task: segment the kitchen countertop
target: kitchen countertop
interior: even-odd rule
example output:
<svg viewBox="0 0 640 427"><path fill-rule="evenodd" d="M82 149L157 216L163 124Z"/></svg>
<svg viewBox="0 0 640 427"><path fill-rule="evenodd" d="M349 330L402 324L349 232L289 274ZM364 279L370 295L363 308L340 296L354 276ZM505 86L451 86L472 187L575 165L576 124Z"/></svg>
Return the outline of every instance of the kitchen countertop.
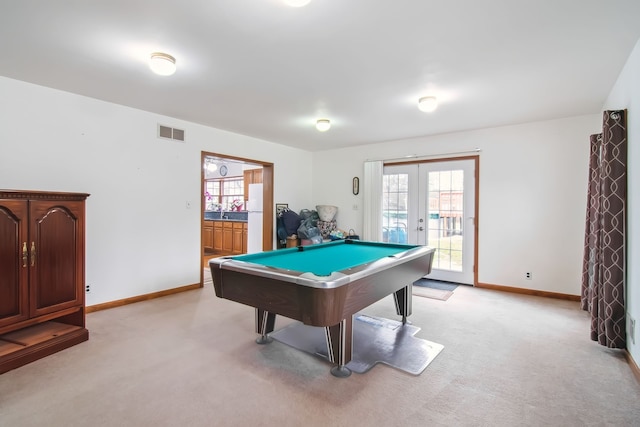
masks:
<svg viewBox="0 0 640 427"><path fill-rule="evenodd" d="M243 222L247 222L248 218L248 212L244 211L204 211L204 219L212 221L222 221Z"/></svg>

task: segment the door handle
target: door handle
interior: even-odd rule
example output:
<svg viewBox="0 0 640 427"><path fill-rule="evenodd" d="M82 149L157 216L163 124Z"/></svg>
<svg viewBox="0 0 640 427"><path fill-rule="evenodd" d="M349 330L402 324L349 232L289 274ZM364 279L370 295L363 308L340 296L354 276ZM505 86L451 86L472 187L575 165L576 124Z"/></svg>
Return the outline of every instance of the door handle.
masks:
<svg viewBox="0 0 640 427"><path fill-rule="evenodd" d="M31 266L34 266L35 264L36 253L35 242L32 241L31 248Z"/></svg>
<svg viewBox="0 0 640 427"><path fill-rule="evenodd" d="M419 227L418 228L419 231L424 231L424 227L421 226Z"/></svg>
<svg viewBox="0 0 640 427"><path fill-rule="evenodd" d="M23 267L27 267L28 256L27 243L23 241L22 254Z"/></svg>

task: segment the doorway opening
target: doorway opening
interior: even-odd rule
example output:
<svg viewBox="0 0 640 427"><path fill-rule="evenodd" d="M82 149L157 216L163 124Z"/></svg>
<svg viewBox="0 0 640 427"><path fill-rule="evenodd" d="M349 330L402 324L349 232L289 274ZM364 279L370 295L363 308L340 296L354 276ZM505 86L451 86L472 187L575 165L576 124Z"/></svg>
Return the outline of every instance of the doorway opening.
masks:
<svg viewBox="0 0 640 427"><path fill-rule="evenodd" d="M201 156L201 241L200 246L201 284L203 284L204 273L208 266L208 260L215 257L239 254L273 249L274 233L273 192L273 164L259 160L243 158L202 151Z"/></svg>

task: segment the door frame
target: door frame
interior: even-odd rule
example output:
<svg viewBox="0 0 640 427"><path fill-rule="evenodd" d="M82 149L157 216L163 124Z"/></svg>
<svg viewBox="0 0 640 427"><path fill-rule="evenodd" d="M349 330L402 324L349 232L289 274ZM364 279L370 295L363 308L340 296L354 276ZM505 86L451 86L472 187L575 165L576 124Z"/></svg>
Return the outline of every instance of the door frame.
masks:
<svg viewBox="0 0 640 427"><path fill-rule="evenodd" d="M201 172L200 207L201 218L200 225L200 286L204 287L204 268L202 267L204 263L204 248L203 244L204 238L203 228L204 224L204 207L206 202L204 194L205 182L204 163L206 157L214 157L249 163L262 166L263 192L263 234L262 249L265 251L273 249L274 235L274 186L273 182L274 176L274 164L270 162L233 156L213 152L201 151L200 174Z"/></svg>
<svg viewBox="0 0 640 427"><path fill-rule="evenodd" d="M474 287L478 285L478 267L479 223L480 225L479 216L479 175L480 167L479 163L480 155L468 155L470 156L446 157L442 157L408 161L385 161L383 166L409 165L414 164L439 163L463 160L470 160L474 161L474 190L475 194L474 209L474 230L473 234L474 238L473 253L473 285Z"/></svg>

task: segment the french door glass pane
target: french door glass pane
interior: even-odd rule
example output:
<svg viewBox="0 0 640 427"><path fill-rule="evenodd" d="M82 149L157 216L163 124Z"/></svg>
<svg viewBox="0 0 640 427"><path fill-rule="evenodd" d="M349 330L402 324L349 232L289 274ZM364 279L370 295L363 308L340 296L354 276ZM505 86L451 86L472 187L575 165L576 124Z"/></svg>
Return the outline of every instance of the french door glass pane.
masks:
<svg viewBox="0 0 640 427"><path fill-rule="evenodd" d="M464 216L463 207L464 170L450 170L448 171L437 171L429 172L429 198L428 245L436 249L433 268L454 271L462 271L462 234L463 220Z"/></svg>
<svg viewBox="0 0 640 427"><path fill-rule="evenodd" d="M407 218L408 196L408 174L392 174L383 176L383 242L398 243L407 243Z"/></svg>

